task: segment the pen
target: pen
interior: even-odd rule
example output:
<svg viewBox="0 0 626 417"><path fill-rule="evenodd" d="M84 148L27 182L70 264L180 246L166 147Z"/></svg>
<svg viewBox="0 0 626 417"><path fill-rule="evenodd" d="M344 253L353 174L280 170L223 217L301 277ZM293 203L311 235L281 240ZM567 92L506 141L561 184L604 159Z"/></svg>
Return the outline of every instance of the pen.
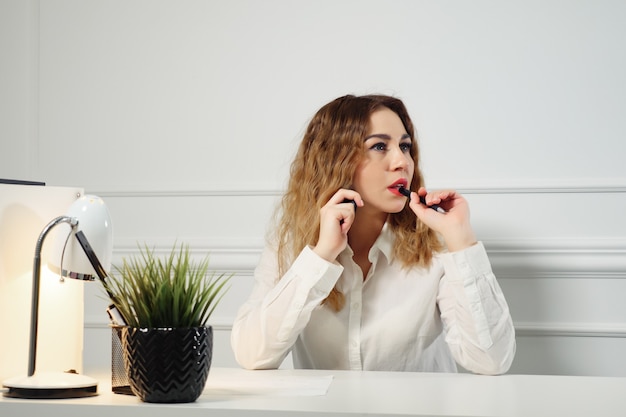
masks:
<svg viewBox="0 0 626 417"><path fill-rule="evenodd" d="M440 213L447 213L444 209L439 206L434 204L429 206L427 205L424 197L419 195L419 199L421 203ZM410 198L411 192L411 191L403 187L399 187L399 192L408 198Z"/></svg>
<svg viewBox="0 0 626 417"><path fill-rule="evenodd" d="M100 262L82 230L75 233L75 235L92 266L96 272L106 291L110 299L114 301L115 298L107 286L106 283L107 274ZM115 306L113 303L106 310L112 323L116 325L125 325L126 323L121 313Z"/></svg>
<svg viewBox="0 0 626 417"><path fill-rule="evenodd" d="M344 203L351 203L353 204L355 213L356 213L357 207L356 201L348 199L345 199L341 202ZM342 218L340 221L340 225L344 223L344 221Z"/></svg>

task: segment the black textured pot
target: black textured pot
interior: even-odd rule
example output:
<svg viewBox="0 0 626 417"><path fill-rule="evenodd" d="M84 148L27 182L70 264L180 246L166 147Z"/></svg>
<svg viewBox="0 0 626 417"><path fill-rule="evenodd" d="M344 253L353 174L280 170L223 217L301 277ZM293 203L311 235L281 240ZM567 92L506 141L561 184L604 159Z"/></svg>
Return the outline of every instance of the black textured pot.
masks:
<svg viewBox="0 0 626 417"><path fill-rule="evenodd" d="M132 392L144 402L163 403L174 403L193 402L199 397L205 386L211 364L213 339L212 327L179 328L158 328L152 329L124 327L121 336L125 368Z"/></svg>

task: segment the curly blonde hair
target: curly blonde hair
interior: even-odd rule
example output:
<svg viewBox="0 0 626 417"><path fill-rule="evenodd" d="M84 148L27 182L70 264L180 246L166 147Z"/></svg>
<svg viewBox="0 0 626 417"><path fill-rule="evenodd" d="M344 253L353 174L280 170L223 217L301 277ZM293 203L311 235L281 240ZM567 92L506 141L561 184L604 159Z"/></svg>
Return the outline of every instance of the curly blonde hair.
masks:
<svg viewBox="0 0 626 417"><path fill-rule="evenodd" d="M411 138L416 139L413 124L402 101L394 97L382 95L371 95L361 96L347 95L338 98L322 107L314 116L308 126L291 167L288 185L276 215L277 228L275 229L279 270L279 278L283 275L298 254L307 245L314 246L319 238L320 210L338 189L351 187L355 171L364 154L363 139L368 133L371 113L382 108L388 108L398 115ZM394 256L406 266L425 266L430 263L433 253L442 249L441 241L434 231L418 220L407 204L401 212L389 214L388 224L395 236ZM417 141L413 139L410 153L416 165L411 183L415 190L424 184L419 167L419 154ZM324 302L336 311L340 310L344 303L343 294L335 287Z"/></svg>

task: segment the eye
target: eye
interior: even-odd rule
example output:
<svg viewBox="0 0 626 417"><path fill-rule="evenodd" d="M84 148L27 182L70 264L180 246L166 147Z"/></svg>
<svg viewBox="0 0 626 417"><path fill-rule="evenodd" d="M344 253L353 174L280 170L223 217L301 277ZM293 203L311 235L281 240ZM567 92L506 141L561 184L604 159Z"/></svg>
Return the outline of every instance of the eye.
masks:
<svg viewBox="0 0 626 417"><path fill-rule="evenodd" d="M370 147L370 150L373 150L382 152L386 151L387 147L385 143L383 142L380 142L376 143Z"/></svg>
<svg viewBox="0 0 626 417"><path fill-rule="evenodd" d="M411 149L411 143L409 142L404 142L400 144L400 149L405 153L409 153Z"/></svg>

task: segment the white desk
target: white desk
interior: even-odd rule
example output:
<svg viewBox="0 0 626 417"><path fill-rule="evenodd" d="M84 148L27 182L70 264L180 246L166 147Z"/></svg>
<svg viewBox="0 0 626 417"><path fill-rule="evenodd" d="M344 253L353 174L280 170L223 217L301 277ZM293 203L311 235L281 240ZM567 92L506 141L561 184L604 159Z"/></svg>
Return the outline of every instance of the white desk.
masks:
<svg viewBox="0 0 626 417"><path fill-rule="evenodd" d="M0 398L0 415L4 417L42 415L127 417L194 416L309 416L313 415L336 416L366 415L371 416L568 416L626 416L626 378L519 375L487 376L458 374L363 372L290 370L248 371L237 369L214 368L210 373L205 393L195 403L181 404L153 404L143 403L135 397L111 393L107 375L101 379L98 396L84 399L36 401ZM317 383L332 375L332 380L325 395L319 395L301 390L308 382ZM236 381L242 381L238 388Z"/></svg>

